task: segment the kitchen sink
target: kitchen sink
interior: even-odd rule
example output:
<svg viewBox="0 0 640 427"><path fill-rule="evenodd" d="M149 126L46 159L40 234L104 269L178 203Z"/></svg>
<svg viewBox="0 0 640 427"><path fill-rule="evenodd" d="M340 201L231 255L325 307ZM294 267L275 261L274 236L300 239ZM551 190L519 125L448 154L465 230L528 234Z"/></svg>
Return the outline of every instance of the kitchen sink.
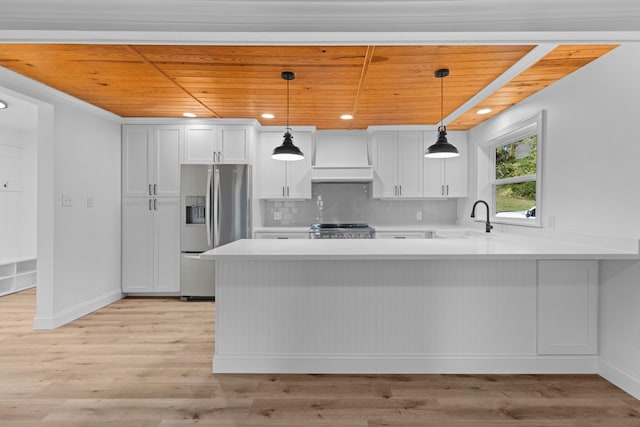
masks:
<svg viewBox="0 0 640 427"><path fill-rule="evenodd" d="M445 230L441 231L437 231L433 234L433 238L446 239L485 239L491 237L491 234L486 232L471 230Z"/></svg>

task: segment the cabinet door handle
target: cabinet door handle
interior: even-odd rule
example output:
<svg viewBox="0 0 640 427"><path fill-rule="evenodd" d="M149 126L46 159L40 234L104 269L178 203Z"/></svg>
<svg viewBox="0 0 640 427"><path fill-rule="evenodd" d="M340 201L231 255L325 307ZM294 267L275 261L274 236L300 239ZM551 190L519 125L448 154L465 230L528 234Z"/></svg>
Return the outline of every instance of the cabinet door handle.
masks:
<svg viewBox="0 0 640 427"><path fill-rule="evenodd" d="M149 205L148 207L149 211L153 210L152 205L152 199L149 199Z"/></svg>
<svg viewBox="0 0 640 427"><path fill-rule="evenodd" d="M157 184L153 184L153 191L154 195L157 195Z"/></svg>
<svg viewBox="0 0 640 427"><path fill-rule="evenodd" d="M285 197L285 188L283 185L282 190L282 196Z"/></svg>
<svg viewBox="0 0 640 427"><path fill-rule="evenodd" d="M399 185L399 196L403 195L402 194L402 185Z"/></svg>
<svg viewBox="0 0 640 427"><path fill-rule="evenodd" d="M149 184L148 195L151 196L152 194L152 184Z"/></svg>
<svg viewBox="0 0 640 427"><path fill-rule="evenodd" d="M397 185L394 185L394 196L397 196Z"/></svg>
<svg viewBox="0 0 640 427"><path fill-rule="evenodd" d="M290 190L288 186L287 187L287 197L291 196L290 195L290 191L288 190Z"/></svg>
<svg viewBox="0 0 640 427"><path fill-rule="evenodd" d="M447 183L446 188L446 194L449 195L449 186Z"/></svg>
<svg viewBox="0 0 640 427"><path fill-rule="evenodd" d="M219 151L218 154L218 162L222 163L223 161L222 152Z"/></svg>
<svg viewBox="0 0 640 427"><path fill-rule="evenodd" d="M153 200L154 204L154 210L157 210L157 199L155 199Z"/></svg>
<svg viewBox="0 0 640 427"><path fill-rule="evenodd" d="M444 185L441 185L441 195L444 195Z"/></svg>
<svg viewBox="0 0 640 427"><path fill-rule="evenodd" d="M215 163L216 163L216 151L212 151L212 162Z"/></svg>

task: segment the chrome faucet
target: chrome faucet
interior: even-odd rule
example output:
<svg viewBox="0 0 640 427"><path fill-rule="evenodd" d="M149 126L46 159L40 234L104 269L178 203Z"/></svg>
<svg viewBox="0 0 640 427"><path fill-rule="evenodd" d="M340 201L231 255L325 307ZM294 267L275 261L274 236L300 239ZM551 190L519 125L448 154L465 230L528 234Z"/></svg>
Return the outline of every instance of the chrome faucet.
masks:
<svg viewBox="0 0 640 427"><path fill-rule="evenodd" d="M489 233L493 227L493 225L491 225L490 220L489 221L490 215L489 206L486 201L482 200L478 200L474 203L471 214L471 218L475 218L475 212L476 206L480 203L484 204L486 208L486 217L485 232Z"/></svg>

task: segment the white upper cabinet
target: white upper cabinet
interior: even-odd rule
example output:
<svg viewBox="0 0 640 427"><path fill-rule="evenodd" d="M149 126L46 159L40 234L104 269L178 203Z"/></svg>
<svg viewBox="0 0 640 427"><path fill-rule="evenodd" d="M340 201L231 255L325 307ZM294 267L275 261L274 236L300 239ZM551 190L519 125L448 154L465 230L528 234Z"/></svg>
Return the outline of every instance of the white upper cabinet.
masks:
<svg viewBox="0 0 640 427"><path fill-rule="evenodd" d="M424 153L422 136L422 132L398 132L398 181L400 197L411 198L419 198L423 196L423 189L422 166Z"/></svg>
<svg viewBox="0 0 640 427"><path fill-rule="evenodd" d="M153 150L153 157L154 165L152 169L152 175L154 186L154 196L180 196L180 149L183 138L183 126L160 125L154 127Z"/></svg>
<svg viewBox="0 0 640 427"><path fill-rule="evenodd" d="M374 171L373 198L419 198L423 197L422 161L423 157L423 148L422 133L410 131L390 132L372 132L372 148Z"/></svg>
<svg viewBox="0 0 640 427"><path fill-rule="evenodd" d="M200 125L185 125L185 139L182 158L182 163L187 164L246 164L250 163L250 127L239 125L213 125L204 124Z"/></svg>
<svg viewBox="0 0 640 427"><path fill-rule="evenodd" d="M122 193L123 197L174 196L179 196L180 150L183 137L183 126L165 125L124 125L123 130L123 166Z"/></svg>
<svg viewBox="0 0 640 427"><path fill-rule="evenodd" d="M152 174L149 165L149 158L152 157L152 150L153 126L137 125L125 125L123 129L122 164L122 196L139 196L143 197L152 195L148 186L152 181Z"/></svg>
<svg viewBox="0 0 640 427"><path fill-rule="evenodd" d="M257 184L258 192L258 198L265 199L311 199L311 163L313 134L307 131L292 131L293 143L300 148L305 155L304 160L292 161L275 160L270 157L274 148L282 144L284 132L268 132L260 133L258 145L258 180Z"/></svg>
<svg viewBox="0 0 640 427"><path fill-rule="evenodd" d="M468 172L467 137L465 132L459 132L453 131L447 133L447 140L459 150L460 156L448 159L441 159L423 158L424 188L424 197L435 197L439 198L446 197L455 198L466 197L468 190L467 180ZM425 150L437 140L437 131L428 131L424 133L424 145L423 150Z"/></svg>
<svg viewBox="0 0 640 427"><path fill-rule="evenodd" d="M185 139L182 159L182 163L189 164L210 164L214 162L214 158L217 152L217 130L215 126L209 125L185 125Z"/></svg>
<svg viewBox="0 0 640 427"><path fill-rule="evenodd" d="M225 125L218 128L218 145L221 155L220 163L233 164L250 164L250 128L246 126L241 126Z"/></svg>
<svg viewBox="0 0 640 427"><path fill-rule="evenodd" d="M373 198L388 198L397 196L397 170L398 166L397 157L397 132L377 132L372 135L372 152L374 172L373 193Z"/></svg>

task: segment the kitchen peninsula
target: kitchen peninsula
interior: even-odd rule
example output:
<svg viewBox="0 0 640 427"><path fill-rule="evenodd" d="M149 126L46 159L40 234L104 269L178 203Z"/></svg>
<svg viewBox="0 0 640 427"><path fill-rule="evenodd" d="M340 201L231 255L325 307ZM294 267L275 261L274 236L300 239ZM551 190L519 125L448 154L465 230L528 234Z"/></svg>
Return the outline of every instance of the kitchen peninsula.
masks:
<svg viewBox="0 0 640 427"><path fill-rule="evenodd" d="M434 239L390 240L385 239L323 240L240 240L205 253L200 257L216 261L216 339L213 372L221 373L594 373L597 368L598 260L638 260L637 242L614 249L566 241L462 230L434 233Z"/></svg>

